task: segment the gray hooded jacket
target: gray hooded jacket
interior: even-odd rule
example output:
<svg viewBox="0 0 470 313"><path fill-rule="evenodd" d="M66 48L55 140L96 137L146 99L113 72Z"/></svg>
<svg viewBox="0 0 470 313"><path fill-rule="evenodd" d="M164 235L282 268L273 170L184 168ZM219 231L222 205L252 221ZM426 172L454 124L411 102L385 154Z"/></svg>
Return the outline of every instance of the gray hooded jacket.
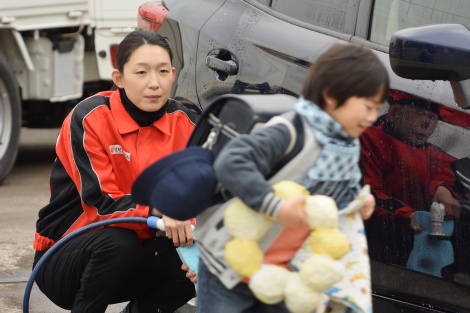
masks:
<svg viewBox="0 0 470 313"><path fill-rule="evenodd" d="M253 209L271 216L275 216L283 201L274 195L271 185L282 180L291 180L295 181L304 176L308 170L315 162L321 150L310 127L302 117L303 139L303 148L285 165L271 177L268 181L264 178L280 160L291 151L298 139L297 133L293 123L295 112L290 112L274 117L260 129L251 135L241 135L228 143L218 156L214 166L219 182L234 195L240 195L244 202ZM229 204L236 200L235 196L226 202L212 206L197 216L197 223L194 234L197 242L200 257L211 273L218 277L225 287L231 289L243 279L234 272L225 260L224 255L225 244L233 238L224 226L223 220L225 210ZM278 223L273 222L270 228L260 240L259 245L263 252L267 250L281 232L283 227ZM241 154L247 154L251 162L239 159L240 154L232 154L235 149L246 149L250 149Z"/></svg>

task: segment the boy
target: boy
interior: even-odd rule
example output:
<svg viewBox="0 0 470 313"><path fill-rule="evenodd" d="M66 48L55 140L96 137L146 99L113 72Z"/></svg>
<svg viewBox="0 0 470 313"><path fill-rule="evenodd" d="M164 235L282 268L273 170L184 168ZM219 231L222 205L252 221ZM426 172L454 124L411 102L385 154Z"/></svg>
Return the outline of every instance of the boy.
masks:
<svg viewBox="0 0 470 313"><path fill-rule="evenodd" d="M376 120L378 111L386 98L389 84L388 74L384 66L371 50L357 45L335 45L322 54L310 70L304 84L302 95L295 106L295 111L304 119L304 124L314 135L317 142L311 154L320 149L320 153L313 165L296 178L288 178L301 184L312 194L320 194L332 197L340 210L354 199L360 189L361 172L358 164L360 152L358 136ZM283 122L262 128L252 135L242 135L230 141L221 152L214 163L214 170L220 184L252 209L270 216L276 221L266 236L273 237L267 246L260 243L264 252L264 260L277 259L277 265L287 267L290 260L310 233L303 208L305 195L292 200L283 201L274 194L272 185L264 178L278 161L282 159L295 136L294 130ZM222 209L212 207L198 216L198 225L195 233L201 258L198 274L198 298L197 313L289 312L283 302L273 305L264 304L257 300L247 285L248 279L235 275L223 258L223 249L229 238L224 230ZM295 251L288 257L276 257L276 253L285 255L285 251L276 248L289 232L289 250ZM360 211L363 218L367 219L373 211L375 201L371 195Z"/></svg>

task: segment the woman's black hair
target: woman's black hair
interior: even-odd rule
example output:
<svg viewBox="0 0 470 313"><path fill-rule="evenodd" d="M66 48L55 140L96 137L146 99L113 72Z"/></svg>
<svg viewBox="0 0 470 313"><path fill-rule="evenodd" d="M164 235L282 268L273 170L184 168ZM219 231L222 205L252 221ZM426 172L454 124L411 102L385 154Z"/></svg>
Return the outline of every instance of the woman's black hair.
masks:
<svg viewBox="0 0 470 313"><path fill-rule="evenodd" d="M148 30L142 29L138 29L128 34L121 42L118 47L116 55L116 65L119 72L123 73L124 66L129 60L132 54L136 49L145 44L150 45L156 45L161 47L165 49L168 53L170 57L170 61L172 61L172 53L171 48L166 38L155 32Z"/></svg>
<svg viewBox="0 0 470 313"><path fill-rule="evenodd" d="M331 97L337 100L337 107L343 105L347 99L353 96L362 97L371 97L381 92L380 102L384 102L388 95L389 83L389 77L386 68L372 50L362 46L353 44L335 44L322 54L310 68L303 86L302 95L305 99L312 101L322 108L326 105L323 96L324 91Z"/></svg>

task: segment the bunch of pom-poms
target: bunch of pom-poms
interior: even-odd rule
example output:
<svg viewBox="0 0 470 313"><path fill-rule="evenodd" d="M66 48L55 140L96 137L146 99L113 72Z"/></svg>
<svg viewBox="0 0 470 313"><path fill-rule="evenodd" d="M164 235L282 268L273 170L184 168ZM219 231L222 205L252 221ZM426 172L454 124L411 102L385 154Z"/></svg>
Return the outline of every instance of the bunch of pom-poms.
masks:
<svg viewBox="0 0 470 313"><path fill-rule="evenodd" d="M348 253L350 245L348 240L338 228L338 211L335 201L330 197L319 195L312 195L302 186L292 181L282 181L272 186L275 194L284 201L296 198L302 195L306 195L306 203L304 208L307 218L307 223L311 230L309 241L310 248L313 253L302 263L298 272L292 271L277 265L263 264L263 252L257 243L266 233L272 222L272 218L251 209L238 199L228 206L224 214L224 224L234 238L225 245L225 259L235 272L240 276L249 278L249 288L260 301L267 304L274 304L284 301L288 309L294 313L311 313L318 305L322 293L343 278L344 267L338 260Z"/></svg>

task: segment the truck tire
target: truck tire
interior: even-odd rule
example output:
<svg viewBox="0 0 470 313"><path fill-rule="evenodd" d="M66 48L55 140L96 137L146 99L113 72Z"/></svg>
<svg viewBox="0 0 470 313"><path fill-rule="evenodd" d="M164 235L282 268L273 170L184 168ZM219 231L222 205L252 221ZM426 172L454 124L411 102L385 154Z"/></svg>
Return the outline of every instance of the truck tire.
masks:
<svg viewBox="0 0 470 313"><path fill-rule="evenodd" d="M19 93L19 89L17 85L16 80L4 56L0 54L0 184L2 183L12 169L15 162L18 151L21 127L22 117L21 103Z"/></svg>

